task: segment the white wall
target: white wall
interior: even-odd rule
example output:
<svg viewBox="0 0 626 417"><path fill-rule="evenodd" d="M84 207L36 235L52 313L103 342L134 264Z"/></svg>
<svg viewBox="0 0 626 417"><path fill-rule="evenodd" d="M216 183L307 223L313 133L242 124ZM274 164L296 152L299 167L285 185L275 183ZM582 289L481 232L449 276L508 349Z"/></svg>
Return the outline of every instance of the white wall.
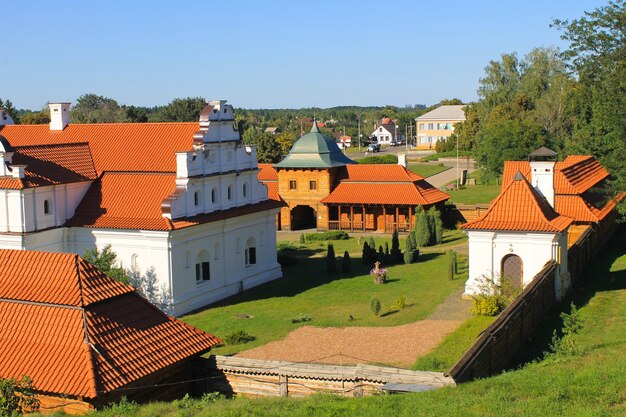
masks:
<svg viewBox="0 0 626 417"><path fill-rule="evenodd" d="M560 274L563 281L568 281L567 268L567 231L560 233L534 233L512 232L474 231L467 231L469 242L469 278L465 286L465 294L470 295L478 293L477 282L482 276L500 276L501 262L506 255L513 254L519 256L523 263L523 286L527 285L549 260L555 260L560 263ZM569 286L569 282L557 282L557 296L563 291L562 286Z"/></svg>
<svg viewBox="0 0 626 417"><path fill-rule="evenodd" d="M172 255L173 295L174 314L179 315L200 308L208 304L237 293L242 289L247 289L282 276L280 266L277 261L276 248L275 216L280 210L276 209L205 224L172 232ZM209 255L211 277L209 281L196 282L195 265L198 254L203 250L207 251ZM245 245L250 236L256 240L257 264L249 266L245 266Z"/></svg>
<svg viewBox="0 0 626 417"><path fill-rule="evenodd" d="M20 190L0 190L0 232L31 232L61 226L74 215L76 208L93 182L86 181L77 183L28 188ZM44 214L44 203L47 199L49 206L49 214Z"/></svg>

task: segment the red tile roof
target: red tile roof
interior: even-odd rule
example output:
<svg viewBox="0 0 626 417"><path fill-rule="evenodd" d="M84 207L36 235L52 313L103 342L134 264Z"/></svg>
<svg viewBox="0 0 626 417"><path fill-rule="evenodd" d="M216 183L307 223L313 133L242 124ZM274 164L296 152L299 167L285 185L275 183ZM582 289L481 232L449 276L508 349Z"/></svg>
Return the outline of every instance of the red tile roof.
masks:
<svg viewBox="0 0 626 417"><path fill-rule="evenodd" d="M49 144L88 142L92 153L95 166L98 173L107 171L176 172L176 159L175 152L189 150L192 146L194 133L199 130L199 122L189 123L133 123L91 124L69 124L63 131L51 131L48 125L12 125L0 126L0 135L6 138L13 147Z"/></svg>
<svg viewBox="0 0 626 417"><path fill-rule="evenodd" d="M268 198L272 200L279 201L281 202L284 201L280 196L278 192L278 182L276 181L266 181L262 183L267 187L268 191Z"/></svg>
<svg viewBox="0 0 626 417"><path fill-rule="evenodd" d="M494 230L540 232L547 232L556 233L563 232L572 223L573 219L557 214L548 203L531 185L524 176L510 182L504 191L493 201L485 214L476 220L468 222L461 227L465 230Z"/></svg>
<svg viewBox="0 0 626 417"><path fill-rule="evenodd" d="M170 220L162 216L161 203L173 193L176 187L176 174L148 173L106 173L90 187L77 208L74 216L66 222L66 226L75 227L104 228L165 231L189 227L203 223L207 223L246 214L272 209L280 205L276 202L271 200L191 217ZM150 190L150 193L143 193L139 196L129 195L129 184L132 184L134 190Z"/></svg>
<svg viewBox="0 0 626 417"><path fill-rule="evenodd" d="M88 143L74 143L70 144L27 146L15 147L15 152L12 158L11 165L26 165L25 178L0 177L0 188L17 189L94 180L97 176Z"/></svg>
<svg viewBox="0 0 626 417"><path fill-rule="evenodd" d="M347 180L357 182L411 182L425 179L423 177L416 174L402 166L397 164L353 164L346 166Z"/></svg>
<svg viewBox="0 0 626 417"><path fill-rule="evenodd" d="M581 222L597 222L606 216L613 209L605 206L603 200L589 190L599 185L610 175L593 156L575 155L567 157L564 161L555 163L554 173L555 201L555 210L559 213ZM531 176L530 163L526 161L506 161L504 166L502 191L512 182L515 175L519 170L527 179Z"/></svg>
<svg viewBox="0 0 626 417"><path fill-rule="evenodd" d="M591 156L568 156L564 161L556 163L554 172L555 194L569 194L567 195L581 194L593 187L608 177L610 175L595 158ZM502 190L512 181L515 174L519 171L527 178L531 177L530 164L528 161L505 161L503 175Z"/></svg>
<svg viewBox="0 0 626 417"><path fill-rule="evenodd" d="M447 200L450 196L434 187L422 177L399 165L375 164L357 164L346 166L346 171L339 184L322 202L328 204L379 204L402 205L429 205Z"/></svg>
<svg viewBox="0 0 626 417"><path fill-rule="evenodd" d="M258 167L260 170L258 174L258 179L261 181L277 181L278 179L277 173L275 169L273 168L272 164L260 163L259 162Z"/></svg>
<svg viewBox="0 0 626 417"><path fill-rule="evenodd" d="M134 292L133 288L110 279L76 255L12 250L0 250L0 356L0 378L20 378L24 375L29 375L38 391L90 398L114 390L182 360L205 352L219 342L217 338L165 315Z"/></svg>

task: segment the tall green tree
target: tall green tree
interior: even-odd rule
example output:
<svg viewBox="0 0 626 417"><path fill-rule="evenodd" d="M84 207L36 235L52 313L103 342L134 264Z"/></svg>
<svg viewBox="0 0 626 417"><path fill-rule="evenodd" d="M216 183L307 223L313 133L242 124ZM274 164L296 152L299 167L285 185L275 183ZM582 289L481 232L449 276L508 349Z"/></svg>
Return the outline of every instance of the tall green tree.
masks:
<svg viewBox="0 0 626 417"><path fill-rule="evenodd" d="M126 111L120 107L116 100L91 93L80 96L77 100L76 105L73 106L70 111L72 123L117 123L126 122Z"/></svg>
<svg viewBox="0 0 626 417"><path fill-rule="evenodd" d="M431 229L429 225L429 219L426 211L419 205L416 214L415 233L416 247L424 247L429 246L432 239L431 234Z"/></svg>
<svg viewBox="0 0 626 417"><path fill-rule="evenodd" d="M0 109L4 109L14 122L15 123L19 123L18 111L17 110L13 105L12 101L8 99L3 101L1 97L0 100Z"/></svg>
<svg viewBox="0 0 626 417"><path fill-rule="evenodd" d="M111 245L107 245L100 251L96 246L92 249L87 249L82 256L85 260L103 272L108 276L116 280L127 284L130 282L130 278L124 269L115 265L117 258L116 253L111 249Z"/></svg>
<svg viewBox="0 0 626 417"><path fill-rule="evenodd" d="M626 135L626 1L610 1L607 5L586 13L583 17L570 21L555 20L553 25L562 32L562 38L570 44L562 55L567 61L569 68L578 79L578 83L569 96L569 109L574 118L571 134L566 143L566 147L569 152L591 154L599 158L605 167L613 174L614 178L610 183L610 193L626 190L626 149L624 142ZM626 214L626 202L619 205L620 213Z"/></svg>
<svg viewBox="0 0 626 417"><path fill-rule="evenodd" d="M156 116L160 121L169 122L195 122L199 120L200 113L207 103L205 98L200 97L189 97L185 98L178 98L173 100L167 105L160 110Z"/></svg>

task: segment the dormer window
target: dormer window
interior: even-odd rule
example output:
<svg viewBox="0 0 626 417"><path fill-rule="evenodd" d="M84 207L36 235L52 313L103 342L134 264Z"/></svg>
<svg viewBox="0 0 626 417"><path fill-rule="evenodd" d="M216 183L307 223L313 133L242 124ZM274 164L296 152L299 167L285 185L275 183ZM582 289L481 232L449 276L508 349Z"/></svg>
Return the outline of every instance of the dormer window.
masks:
<svg viewBox="0 0 626 417"><path fill-rule="evenodd" d="M51 214L50 200L44 200L43 209L44 207L44 214L47 215Z"/></svg>

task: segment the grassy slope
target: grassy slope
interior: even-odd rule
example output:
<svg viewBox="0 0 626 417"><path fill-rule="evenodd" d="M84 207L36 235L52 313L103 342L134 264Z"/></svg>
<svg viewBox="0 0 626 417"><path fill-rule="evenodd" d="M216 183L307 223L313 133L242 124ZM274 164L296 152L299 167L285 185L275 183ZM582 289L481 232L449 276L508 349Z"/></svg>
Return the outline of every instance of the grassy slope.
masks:
<svg viewBox="0 0 626 417"><path fill-rule="evenodd" d="M424 177L428 177L450 169L450 167L445 166L442 164L432 165L434 164L416 163L409 163L407 168L411 171L415 173Z"/></svg>
<svg viewBox="0 0 626 417"><path fill-rule="evenodd" d="M459 386L425 393L348 399L321 395L302 399L258 399L238 398L234 400L221 400L214 404L194 402L192 407L182 410L169 403L158 403L136 408L109 410L97 415L170 416L180 415L199 416L384 416L555 416L626 416L626 302L626 248L623 244L626 234L623 230L610 244L606 252L588 271L588 284L574 294L573 299L585 320L583 330L574 338L584 351L582 355L574 357L549 357L527 365L522 369Z"/></svg>
<svg viewBox="0 0 626 417"><path fill-rule="evenodd" d="M452 196L450 201L460 204L489 204L500 192L500 185L476 185L474 186L468 186L464 189L460 190L445 191Z"/></svg>
<svg viewBox="0 0 626 417"><path fill-rule="evenodd" d="M447 237L448 244L430 248L419 263L411 265L398 265L389 267L390 282L384 285L375 285L369 273L373 265L362 265L360 257L361 247L354 238L344 241L334 241L336 255L342 255L344 250L350 251L352 259L352 272L329 277L326 272L325 260L319 256L325 252L326 244L322 242L312 242L306 246L305 255L297 265L284 268L284 278L267 284L230 299L221 305L182 318L185 322L222 337L239 330L243 330L256 337L255 341L241 345L224 346L211 351L217 354L230 354L283 338L291 331L302 325L327 326L335 327L346 326L392 326L416 321L424 318L452 292L464 283L463 276L451 281L447 279L447 257L443 254L446 247L462 240L457 230ZM370 309L370 300L375 297L381 301L383 312L401 296L406 296L408 306L399 312L380 317L373 316ZM291 324L291 319L306 314L313 320L303 323ZM252 315L252 319L240 319L236 315ZM377 237L376 244L383 244L383 239ZM349 321L350 314L354 317L354 321Z"/></svg>

